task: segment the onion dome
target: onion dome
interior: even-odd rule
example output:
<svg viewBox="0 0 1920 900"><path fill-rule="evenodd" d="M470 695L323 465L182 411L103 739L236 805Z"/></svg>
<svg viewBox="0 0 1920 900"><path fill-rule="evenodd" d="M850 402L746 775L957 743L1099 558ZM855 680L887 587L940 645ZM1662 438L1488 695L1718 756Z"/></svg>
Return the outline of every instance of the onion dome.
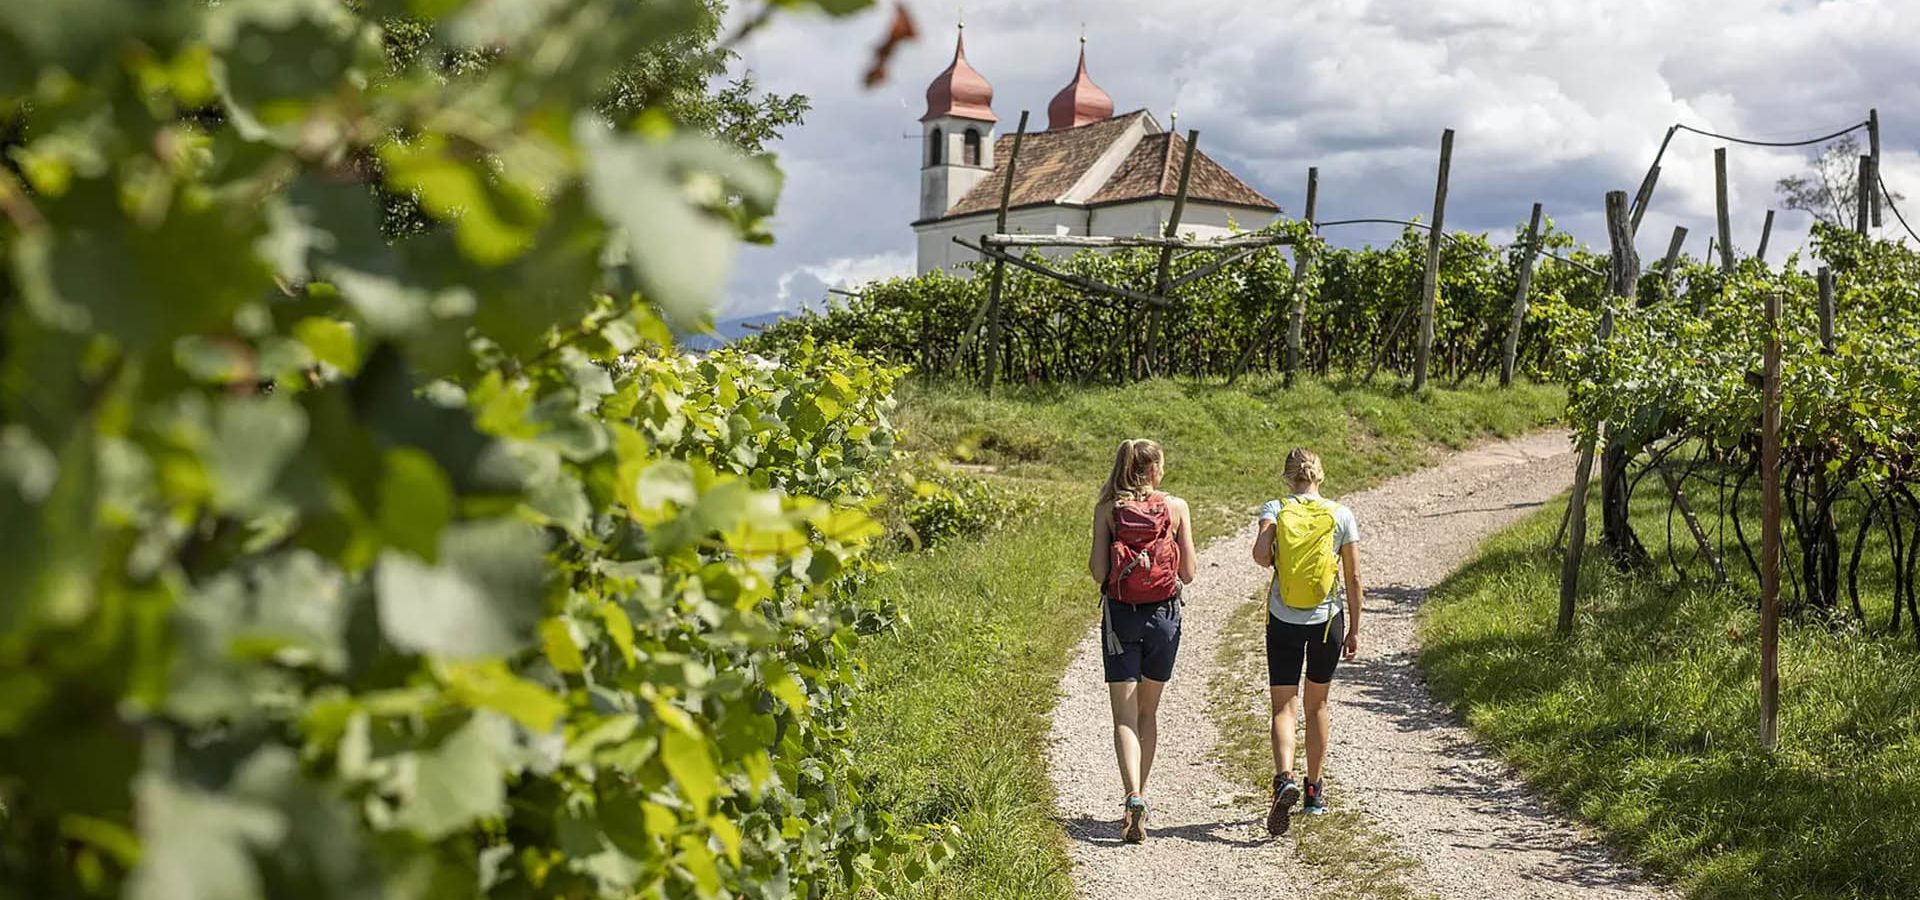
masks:
<svg viewBox="0 0 1920 900"><path fill-rule="evenodd" d="M1092 81L1087 71L1085 41L1083 36L1077 70L1073 81L1056 95L1049 104L1049 131L1076 127L1112 118L1114 111L1114 104L1110 96Z"/></svg>
<svg viewBox="0 0 1920 900"><path fill-rule="evenodd" d="M953 117L992 123L998 121L991 109L993 94L992 86L967 61L964 50L964 33L963 26L956 43L955 57L949 67L933 80L926 91L927 111L921 118L923 122L942 117Z"/></svg>

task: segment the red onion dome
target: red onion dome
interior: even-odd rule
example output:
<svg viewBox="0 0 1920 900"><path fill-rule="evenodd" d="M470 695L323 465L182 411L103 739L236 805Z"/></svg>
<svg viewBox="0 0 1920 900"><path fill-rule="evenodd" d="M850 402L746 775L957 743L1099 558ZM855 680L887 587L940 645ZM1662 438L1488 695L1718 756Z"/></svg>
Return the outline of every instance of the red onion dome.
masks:
<svg viewBox="0 0 1920 900"><path fill-rule="evenodd" d="M1087 72L1085 42L1082 38L1078 67L1073 81L1058 93L1049 104L1049 130L1072 128L1111 118L1114 112L1114 104L1110 96L1093 81Z"/></svg>
<svg viewBox="0 0 1920 900"><path fill-rule="evenodd" d="M926 92L927 110L920 121L925 121L948 116L992 123L998 121L991 109L993 94L992 86L967 61L964 50L964 31L956 41L955 55L949 67L933 80Z"/></svg>

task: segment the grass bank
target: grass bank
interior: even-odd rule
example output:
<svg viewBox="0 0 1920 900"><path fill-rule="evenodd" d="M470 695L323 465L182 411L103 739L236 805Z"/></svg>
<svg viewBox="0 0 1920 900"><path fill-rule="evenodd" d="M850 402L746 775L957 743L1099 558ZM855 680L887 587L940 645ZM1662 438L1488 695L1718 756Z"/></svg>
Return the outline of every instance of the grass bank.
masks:
<svg viewBox="0 0 1920 900"><path fill-rule="evenodd" d="M1920 664L1911 632L1895 635L1807 621L1782 623L1780 747L1771 755L1758 747L1758 623L1749 580L1730 590L1677 581L1666 569L1623 577L1597 561L1584 572L1577 633L1564 641L1553 636L1560 564L1551 548L1564 502L1490 541L1476 559L1437 591L1422 612L1423 662L1435 691L1461 708L1475 731L1499 748L1528 778L1597 826L1631 858L1678 881L1693 897L1911 898L1920 895ZM1636 529L1665 564L1665 509L1649 505L1635 509ZM1886 581L1868 578L1882 593L1864 597L1877 628L1886 623ZM1674 536L1682 559L1693 550L1683 528ZM1728 566L1746 569L1736 547Z"/></svg>
<svg viewBox="0 0 1920 900"><path fill-rule="evenodd" d="M937 877L915 889L919 896L1048 898L1072 896L1064 838L1054 819L1044 756L1048 719L1069 651L1098 615L1085 569L1090 507L1120 439L1145 436L1160 440L1167 452L1167 489L1191 501L1201 541L1229 533L1277 491L1286 449L1300 443L1322 453L1331 482L1344 493L1415 468L1441 451L1491 436L1518 434L1554 420L1564 403L1558 389L1534 386L1436 391L1417 399L1393 388L1308 380L1287 391L1275 379L1253 378L1235 387L1161 380L1126 387L1008 391L991 400L974 391L917 387L906 391L898 417L912 450L982 466L999 485L1027 496L1025 512L1001 531L893 559L893 569L869 587L898 603L909 619L897 635L868 643L869 699L858 725L858 757L878 778L872 786L905 819L958 822L963 832L958 854Z"/></svg>

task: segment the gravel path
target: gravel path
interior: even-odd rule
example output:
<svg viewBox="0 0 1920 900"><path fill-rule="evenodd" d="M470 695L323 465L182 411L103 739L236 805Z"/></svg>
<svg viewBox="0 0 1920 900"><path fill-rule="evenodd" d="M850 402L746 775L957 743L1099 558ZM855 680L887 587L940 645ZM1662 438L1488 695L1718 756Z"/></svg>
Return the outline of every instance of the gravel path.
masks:
<svg viewBox="0 0 1920 900"><path fill-rule="evenodd" d="M1467 559L1480 539L1552 499L1570 483L1573 460L1566 434L1546 433L1454 454L1435 466L1340 499L1354 510L1362 531L1361 570L1368 597L1360 661L1342 665L1333 690L1332 800L1365 811L1371 824L1422 865L1408 877L1415 888L1444 897L1666 897L1536 797L1429 694L1415 665L1415 610L1429 588ZM1202 549L1198 577L1187 593L1178 675L1163 700L1159 751L1147 790L1152 807L1149 842L1131 847L1117 841L1121 791L1113 753L1097 626L1083 639L1065 675L1052 729L1050 766L1081 896L1197 899L1292 896L1311 888L1314 874L1293 856L1291 842L1264 836L1263 810L1248 803L1245 790L1220 772L1213 758L1218 732L1208 712L1206 683L1218 656L1224 620L1265 582L1268 573L1249 560L1250 528ZM1249 694L1264 697L1259 674L1246 673Z"/></svg>

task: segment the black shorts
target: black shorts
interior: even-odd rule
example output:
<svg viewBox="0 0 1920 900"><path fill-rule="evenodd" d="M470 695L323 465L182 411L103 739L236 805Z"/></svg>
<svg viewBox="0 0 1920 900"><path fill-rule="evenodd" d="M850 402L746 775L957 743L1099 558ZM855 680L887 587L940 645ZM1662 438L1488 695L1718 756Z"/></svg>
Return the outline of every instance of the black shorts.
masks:
<svg viewBox="0 0 1920 900"><path fill-rule="evenodd" d="M1266 653L1270 686L1297 686L1301 679L1303 662L1306 680L1319 684L1330 684L1340 657L1345 638L1344 612L1337 613L1331 621L1308 625L1300 625L1283 622L1269 612L1266 631Z"/></svg>
<svg viewBox="0 0 1920 900"><path fill-rule="evenodd" d="M1180 641L1180 597L1175 597L1164 601L1135 605L1103 598L1107 623L1103 625L1102 648L1106 683L1138 682L1142 677L1159 682L1170 681ZM1109 635L1103 631L1111 627L1113 637L1118 637L1120 653L1108 653Z"/></svg>

